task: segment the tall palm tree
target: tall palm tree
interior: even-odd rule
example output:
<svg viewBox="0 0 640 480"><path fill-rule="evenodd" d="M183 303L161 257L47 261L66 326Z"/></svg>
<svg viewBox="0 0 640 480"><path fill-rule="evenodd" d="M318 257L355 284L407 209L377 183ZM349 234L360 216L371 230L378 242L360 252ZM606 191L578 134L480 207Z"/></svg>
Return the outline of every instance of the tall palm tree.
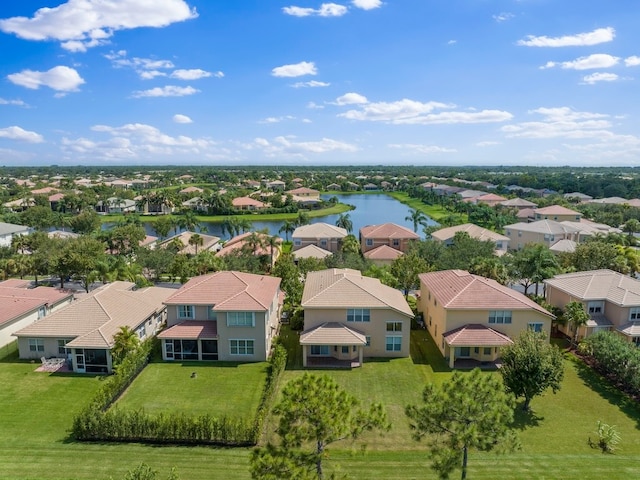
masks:
<svg viewBox="0 0 640 480"><path fill-rule="evenodd" d="M253 225L251 220L245 217L243 217L238 219L238 223L239 227L242 231L242 233L245 233L252 228L252 224Z"/></svg>
<svg viewBox="0 0 640 480"><path fill-rule="evenodd" d="M289 239L289 234L294 232L296 228L296 226L294 222L293 221L285 220L282 225L278 232L279 233L285 233L285 239L288 243Z"/></svg>
<svg viewBox="0 0 640 480"><path fill-rule="evenodd" d="M189 245L191 245L195 247L195 255L199 254L198 253L198 247L203 245L204 241L203 237L199 234L197 233L193 233L195 234L192 234L188 241Z"/></svg>
<svg viewBox="0 0 640 480"><path fill-rule="evenodd" d="M339 217L335 223L337 227L343 228L348 231L346 232L350 234L351 234L353 230L353 223L350 218L350 214L346 213L344 214L340 214Z"/></svg>
<svg viewBox="0 0 640 480"><path fill-rule="evenodd" d="M409 209L409 216L405 217L405 221L410 221L413 225L414 232L418 232L418 226L420 225L424 227L427 226L427 222L428 218L423 212L417 209Z"/></svg>
<svg viewBox="0 0 640 480"><path fill-rule="evenodd" d="M180 213L182 214L178 220L180 228L190 231L195 231L197 226L200 224L195 213L191 210L186 210Z"/></svg>
<svg viewBox="0 0 640 480"><path fill-rule="evenodd" d="M138 347L140 342L138 334L134 330L127 326L122 326L117 333L113 335L114 344L111 350L112 355L114 359L114 363L119 364L125 357L129 353L136 350Z"/></svg>

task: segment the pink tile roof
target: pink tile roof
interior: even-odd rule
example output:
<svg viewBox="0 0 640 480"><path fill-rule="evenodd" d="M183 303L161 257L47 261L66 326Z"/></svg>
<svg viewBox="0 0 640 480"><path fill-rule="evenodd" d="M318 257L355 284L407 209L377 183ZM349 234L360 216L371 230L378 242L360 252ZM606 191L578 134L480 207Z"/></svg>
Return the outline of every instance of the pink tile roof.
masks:
<svg viewBox="0 0 640 480"><path fill-rule="evenodd" d="M373 225L369 225L361 228L360 233L363 238L383 238L387 239L391 238L400 239L420 239L419 235L410 229L393 223L383 223L385 224Z"/></svg>
<svg viewBox="0 0 640 480"><path fill-rule="evenodd" d="M581 213L567 208L559 205L553 205L541 208L534 209L535 214L550 215L582 215Z"/></svg>
<svg viewBox="0 0 640 480"><path fill-rule="evenodd" d="M233 271L223 271L196 277L190 280L164 302L168 305L214 305L214 311L265 311L269 308L274 298L279 292L281 278Z"/></svg>
<svg viewBox="0 0 640 480"><path fill-rule="evenodd" d="M257 208L261 208L266 205L262 202L249 197L237 197L232 200L232 205L235 207L241 207L252 206Z"/></svg>
<svg viewBox="0 0 640 480"><path fill-rule="evenodd" d="M301 187L299 188L293 189L286 192L287 193L294 195L319 195L320 192L317 190L305 187Z"/></svg>
<svg viewBox="0 0 640 480"><path fill-rule="evenodd" d="M204 190L198 187L192 186L188 187L187 187L179 191L179 193L192 193L196 192L198 193L202 193Z"/></svg>
<svg viewBox="0 0 640 480"><path fill-rule="evenodd" d="M419 274L421 285L425 286L444 308L451 309L486 310L535 310L545 315L552 316L552 314L524 295L497 282L462 270L446 270Z"/></svg>
<svg viewBox="0 0 640 480"><path fill-rule="evenodd" d="M492 193L487 194L476 197L477 202L478 201L494 201L498 202L507 200L506 198L496 194Z"/></svg>
<svg viewBox="0 0 640 480"><path fill-rule="evenodd" d="M56 193L48 197L48 201L50 202L54 202L59 201L64 198L65 195L62 193Z"/></svg>
<svg viewBox="0 0 640 480"><path fill-rule="evenodd" d="M504 346L514 343L509 337L493 329L481 324L468 324L456 329L443 333L444 340L448 345L455 346L484 346L489 347L500 346Z"/></svg>
<svg viewBox="0 0 640 480"><path fill-rule="evenodd" d="M35 195L42 194L54 193L58 191L58 189L51 187L43 187L45 188L35 189L30 192Z"/></svg>
<svg viewBox="0 0 640 480"><path fill-rule="evenodd" d="M29 313L45 305L53 305L59 302L72 297L71 293L61 291L57 289L49 287L37 287L33 289L25 288L14 281L0 282L0 326L13 320Z"/></svg>
<svg viewBox="0 0 640 480"><path fill-rule="evenodd" d="M158 338L177 339L193 339L193 340L202 338L209 339L214 339L218 337L217 326L217 321L186 321L175 325L165 330L158 334Z"/></svg>
<svg viewBox="0 0 640 480"><path fill-rule="evenodd" d="M271 236L259 232L246 232L232 238L225 243L222 249L217 252L215 256L224 256L242 249L247 244L248 238L254 233L255 233L264 241ZM271 250L269 246L262 247L258 246L254 252L257 255L271 255ZM276 249L277 251L278 246L274 246L274 259L277 254ZM282 238L276 237L279 246L282 242Z"/></svg>
<svg viewBox="0 0 640 480"><path fill-rule="evenodd" d="M363 256L368 259L373 260L394 260L403 255L404 253L387 245L382 245L364 253Z"/></svg>

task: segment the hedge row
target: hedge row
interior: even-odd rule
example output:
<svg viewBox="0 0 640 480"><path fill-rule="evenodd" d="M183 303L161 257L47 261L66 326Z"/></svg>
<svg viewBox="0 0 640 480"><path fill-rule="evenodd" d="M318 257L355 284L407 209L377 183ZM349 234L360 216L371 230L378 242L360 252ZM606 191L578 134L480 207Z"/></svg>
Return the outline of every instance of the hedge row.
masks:
<svg viewBox="0 0 640 480"><path fill-rule="evenodd" d="M74 418L72 433L77 440L185 444L209 444L229 446L255 445L259 438L280 377L286 364L286 350L278 344L275 349L269 366L265 386L254 420L224 417L215 418L208 415L192 416L182 413L151 415L141 409L132 411L109 406L120 396L146 363L146 360L139 369L141 353L137 352L124 360L116 375L109 378L97 393L93 400ZM151 346L145 351L147 360ZM121 389L116 392L116 386Z"/></svg>
<svg viewBox="0 0 640 480"><path fill-rule="evenodd" d="M620 336L612 332L600 332L586 338L580 345L580 352L589 359L596 369L622 389L633 395L640 395L640 349Z"/></svg>

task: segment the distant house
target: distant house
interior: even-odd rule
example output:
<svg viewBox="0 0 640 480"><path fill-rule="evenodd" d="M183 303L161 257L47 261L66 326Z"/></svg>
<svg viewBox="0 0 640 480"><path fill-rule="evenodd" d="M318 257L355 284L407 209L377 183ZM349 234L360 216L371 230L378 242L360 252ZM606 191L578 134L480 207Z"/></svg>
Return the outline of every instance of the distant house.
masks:
<svg viewBox="0 0 640 480"><path fill-rule="evenodd" d="M205 191L201 188L193 186L189 186L179 191L180 194L202 193Z"/></svg>
<svg viewBox="0 0 640 480"><path fill-rule="evenodd" d="M456 367L456 360L473 361L479 365L485 362L497 362L502 347L512 344L522 331L529 329L544 332L549 339L553 315L524 295L492 280L461 270L447 270L420 274L420 297L417 309L422 312L425 324L436 345L444 357L448 359L450 368Z"/></svg>
<svg viewBox="0 0 640 480"><path fill-rule="evenodd" d="M529 223L518 223L505 226L505 234L510 240L510 248L514 250L521 250L526 244L533 243L539 243L550 247L560 240L568 240L579 241L579 236L580 228L551 220L542 220Z"/></svg>
<svg viewBox="0 0 640 480"><path fill-rule="evenodd" d="M341 187L340 185L336 183L334 183L327 185L326 188L327 191L341 191Z"/></svg>
<svg viewBox="0 0 640 480"><path fill-rule="evenodd" d="M111 197L104 201L100 201L96 203L95 209L98 213L109 214L118 214L136 212L136 203L134 200L118 198L119 197Z"/></svg>
<svg viewBox="0 0 640 480"><path fill-rule="evenodd" d="M593 199L593 197L589 195L578 192L569 192L571 193L566 193L562 196L566 199L571 201L582 202L587 202Z"/></svg>
<svg viewBox="0 0 640 480"><path fill-rule="evenodd" d="M323 259L333 254L327 250L326 250L319 247L314 244L310 244L298 250L293 251L293 257L296 262L301 259L310 258Z"/></svg>
<svg viewBox="0 0 640 480"><path fill-rule="evenodd" d="M519 210L528 209L533 209L537 207L537 204L528 200L516 197L511 199L506 200L499 202L499 204L506 207L515 208Z"/></svg>
<svg viewBox="0 0 640 480"><path fill-rule="evenodd" d="M474 198L475 203L479 203L484 204L490 206L494 206L499 204L507 200L506 198L496 194L492 193L487 193Z"/></svg>
<svg viewBox="0 0 640 480"><path fill-rule="evenodd" d="M320 222L301 226L295 229L292 235L293 249L295 251L309 245L315 245L325 250L335 253L339 250L342 241L347 235L347 230L330 224Z"/></svg>
<svg viewBox="0 0 640 480"><path fill-rule="evenodd" d="M255 232L246 232L232 238L225 242L223 246L215 255L221 257L234 253L242 251L249 251L256 256L265 256L269 257L272 264L275 264L281 253L282 238L275 237L276 244L272 249L269 245L268 240L273 237L265 233ZM251 241L254 234L260 242L252 246Z"/></svg>
<svg viewBox="0 0 640 480"><path fill-rule="evenodd" d="M40 286L35 288L26 288L30 285L29 281L13 279L0 282L0 347L3 347L15 341L14 333L68 304L73 300L73 294L49 287ZM38 346L33 346L38 351Z"/></svg>
<svg viewBox="0 0 640 480"><path fill-rule="evenodd" d="M625 275L609 270L592 270L558 275L544 281L546 288L546 300L555 307L564 308L567 303L575 301L582 303L590 318L586 325L579 328L577 338L581 339L599 331L608 330L614 331L621 335L628 341L640 347L640 281ZM573 325L558 325L561 332L573 337L575 333Z"/></svg>
<svg viewBox="0 0 640 480"><path fill-rule="evenodd" d="M459 232L467 233L471 238L482 241L492 241L495 245L495 255L503 255L508 250L510 238L479 226L471 223L463 224L444 228L431 233L432 239L449 246L454 243L455 234Z"/></svg>
<svg viewBox="0 0 640 480"><path fill-rule="evenodd" d="M238 197L233 199L232 202L233 207L240 210L260 210L265 208L266 204L258 200L246 196L244 197Z"/></svg>
<svg viewBox="0 0 640 480"><path fill-rule="evenodd" d="M534 221L545 220L551 220L559 222L566 221L580 221L582 217L582 213L557 205L553 205L548 207L534 209Z"/></svg>
<svg viewBox="0 0 640 480"><path fill-rule="evenodd" d="M280 289L280 278L232 271L223 271L192 278L164 302L168 309L167 329L158 335L162 342L162 353L164 361L183 360L264 361L270 356L273 339L278 333L282 297Z"/></svg>
<svg viewBox="0 0 640 480"><path fill-rule="evenodd" d="M317 190L305 187L295 188L295 189L284 192L293 196L314 199L319 200L320 196L320 192Z"/></svg>
<svg viewBox="0 0 640 480"><path fill-rule="evenodd" d="M369 225L361 228L359 234L362 253L366 255L369 252L377 249L383 246L389 247L403 253L407 251L411 243L420 239L420 236L411 229L392 223L385 223L377 225Z"/></svg>
<svg viewBox="0 0 640 480"><path fill-rule="evenodd" d="M197 196L186 200L181 203L182 207L193 210L198 211L206 211L207 207L206 207L205 203L201 197Z"/></svg>
<svg viewBox="0 0 640 480"><path fill-rule="evenodd" d="M111 349L114 344L114 335L124 326L129 327L137 333L140 339L144 339L155 334L165 320L165 307L162 302L175 292L174 289L155 287L135 289L135 283L120 281L104 285L71 304L16 332L17 333L20 359L39 359L43 357L55 357L69 359L75 373L111 373L113 368Z"/></svg>
<svg viewBox="0 0 640 480"><path fill-rule="evenodd" d="M409 356L411 322L413 313L401 292L393 288L384 285L377 279L363 276L359 271L348 269L331 269L308 273L301 302L304 312L304 330L300 336L300 343L303 348L303 366L321 367L326 366L361 366L364 357L405 357Z"/></svg>
<svg viewBox="0 0 640 480"><path fill-rule="evenodd" d="M283 181L279 180L276 180L269 182L265 185L269 188L273 190L281 191L285 189L286 185L287 184Z"/></svg>
<svg viewBox="0 0 640 480"><path fill-rule="evenodd" d="M373 183L365 183L367 184L363 185L363 190L366 191L373 191L380 190L380 187L377 185Z"/></svg>
<svg viewBox="0 0 640 480"><path fill-rule="evenodd" d="M374 264L379 266L383 266L390 265L398 258L404 254L403 252L387 245L381 245L381 246L363 253L364 258L370 261Z"/></svg>
<svg viewBox="0 0 640 480"><path fill-rule="evenodd" d="M195 232L185 231L164 240L158 244L158 248L167 248L173 245L181 246L177 253L184 254L193 255L203 251L218 251L221 247L219 237ZM202 244L198 245L189 242L194 235L198 235L202 240Z"/></svg>
<svg viewBox="0 0 640 480"><path fill-rule="evenodd" d="M20 225L8 223L0 222L0 246L10 247L12 242L13 237L21 235L27 235L31 232L31 228L27 226Z"/></svg>

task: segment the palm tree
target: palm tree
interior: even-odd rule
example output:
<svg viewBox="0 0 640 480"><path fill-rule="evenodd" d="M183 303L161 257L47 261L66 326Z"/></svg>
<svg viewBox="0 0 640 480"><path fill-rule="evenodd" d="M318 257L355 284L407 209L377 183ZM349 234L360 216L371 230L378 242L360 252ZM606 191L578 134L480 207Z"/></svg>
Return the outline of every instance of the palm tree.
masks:
<svg viewBox="0 0 640 480"><path fill-rule="evenodd" d="M572 344L576 346L579 330L581 327L586 325L590 318L589 314L585 311L584 306L581 302L573 301L566 304L564 310L563 315L564 319L567 323L571 324L574 331L572 338Z"/></svg>
<svg viewBox="0 0 640 480"><path fill-rule="evenodd" d="M192 234L188 241L189 245L191 245L195 247L195 253L197 256L198 252L198 247L203 245L204 241L203 237L199 234L197 233L193 233L195 234Z"/></svg>
<svg viewBox="0 0 640 480"><path fill-rule="evenodd" d="M308 214L307 213L303 211L299 211L298 214L295 224L296 223L297 226L307 225L310 223L310 219Z"/></svg>
<svg viewBox="0 0 640 480"><path fill-rule="evenodd" d="M200 224L195 213L191 210L187 210L182 212L180 217L178 220L179 226L184 229L190 231L195 231L197 226Z"/></svg>
<svg viewBox="0 0 640 480"><path fill-rule="evenodd" d="M350 218L350 214L346 213L347 214L340 214L339 217L335 223L337 227L344 228L347 232L347 233L351 234L353 230L353 224Z"/></svg>
<svg viewBox="0 0 640 480"><path fill-rule="evenodd" d="M294 232L296 228L296 226L294 222L287 220L285 220L282 225L278 232L279 233L285 233L285 239L288 243L289 239L289 234Z"/></svg>
<svg viewBox="0 0 640 480"><path fill-rule="evenodd" d="M245 233L252 228L252 221L245 217L243 217L238 219L238 225L239 227L242 231L242 233Z"/></svg>
<svg viewBox="0 0 640 480"><path fill-rule="evenodd" d="M137 349L140 343L139 336L134 330L127 326L122 326L117 333L113 335L114 344L111 351L115 364L119 364L125 358L127 354Z"/></svg>
<svg viewBox="0 0 640 480"><path fill-rule="evenodd" d="M409 216L405 217L405 221L411 222L413 225L414 232L418 232L418 226L420 225L424 227L427 226L428 217L421 211L417 209L409 209Z"/></svg>

